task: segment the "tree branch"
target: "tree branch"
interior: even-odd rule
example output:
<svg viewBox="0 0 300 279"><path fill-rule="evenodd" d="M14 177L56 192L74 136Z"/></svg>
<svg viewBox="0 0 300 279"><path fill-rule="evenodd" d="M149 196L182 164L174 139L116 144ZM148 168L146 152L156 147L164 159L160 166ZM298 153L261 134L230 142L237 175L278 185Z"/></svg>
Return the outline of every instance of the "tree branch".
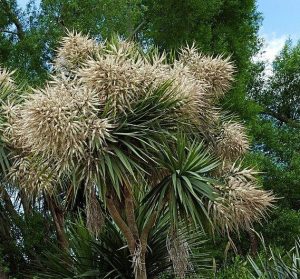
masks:
<svg viewBox="0 0 300 279"><path fill-rule="evenodd" d="M295 128L300 128L300 122L290 118L283 114L278 113L273 111L269 109L266 109L263 113L271 116L284 123L290 127Z"/></svg>
<svg viewBox="0 0 300 279"><path fill-rule="evenodd" d="M149 218L147 223L145 225L141 233L140 242L141 240L142 249L146 249L148 241L148 237L150 232L156 221L158 217L161 213L163 209L165 204L167 201L167 197L164 197L162 204L160 204L156 210L152 212L152 213Z"/></svg>
<svg viewBox="0 0 300 279"><path fill-rule="evenodd" d="M28 196L24 190L25 189L20 189L19 194L21 202L22 203L25 216L25 218L28 218L32 213L32 209L30 197Z"/></svg>
<svg viewBox="0 0 300 279"><path fill-rule="evenodd" d="M3 10L6 14L10 20L15 26L17 30L17 32L16 33L20 40L21 40L24 38L25 34L23 27L17 15L13 9L6 0L0 0L0 3L2 3L3 9Z"/></svg>
<svg viewBox="0 0 300 279"><path fill-rule="evenodd" d="M146 249L147 245L148 239L149 234L156 221L158 215L157 211L156 211L152 213L141 234L140 241L141 241L142 249Z"/></svg>
<svg viewBox="0 0 300 279"><path fill-rule="evenodd" d="M135 238L136 239L138 239L139 238L139 234L135 216L134 203L132 195L132 193L130 193L128 189L124 189L125 203L125 211L127 223L129 227Z"/></svg>
<svg viewBox="0 0 300 279"><path fill-rule="evenodd" d="M11 34L18 35L18 33L13 31L0 29L0 33L7 33Z"/></svg>
<svg viewBox="0 0 300 279"><path fill-rule="evenodd" d="M129 36L129 40L130 39L134 38L137 34L137 32L139 32L141 28L145 25L146 21L147 20L143 20L134 30Z"/></svg>
<svg viewBox="0 0 300 279"><path fill-rule="evenodd" d="M68 246L68 242L64 229L64 213L57 205L54 199L49 196L46 196L46 200L50 210L54 223L56 231L57 237L57 239L61 247L61 248L66 249Z"/></svg>
<svg viewBox="0 0 300 279"><path fill-rule="evenodd" d="M136 242L134 237L133 234L128 226L123 219L115 206L114 202L111 196L107 196L106 201L107 199L107 207L110 214L112 218L124 235L127 241L129 250L130 250L130 253L133 254L135 250Z"/></svg>

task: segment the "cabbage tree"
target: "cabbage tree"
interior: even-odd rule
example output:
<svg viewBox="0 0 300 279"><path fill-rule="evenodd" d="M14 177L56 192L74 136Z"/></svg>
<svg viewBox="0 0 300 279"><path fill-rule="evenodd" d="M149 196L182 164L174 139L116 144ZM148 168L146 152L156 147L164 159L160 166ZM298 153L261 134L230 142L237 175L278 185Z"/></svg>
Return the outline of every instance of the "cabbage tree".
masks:
<svg viewBox="0 0 300 279"><path fill-rule="evenodd" d="M102 215L107 213L122 234L127 244L134 277L141 279L147 278L146 255L151 249L148 245L149 235L160 218L168 218L170 226L167 241L170 257L176 274L182 278L190 269L188 249L180 237L181 226L189 227L215 228L225 234L251 228L253 223L264 218L274 199L271 193L258 189L255 176L256 172L250 168L242 169L239 162L249 147L244 126L217 106L218 102L230 88L235 70L233 65L227 58L202 56L194 46L183 48L176 58L163 54L159 54L156 50L146 51L132 42L115 39L102 43L76 33L70 33L62 41L54 59L51 79L44 87L25 92L23 101L11 101L6 104L4 113L6 122L2 136L12 150L11 159L13 163L8 177L28 193L45 194L61 203L66 210L80 198L81 208L85 210L87 226L96 236L101 228ZM57 223L58 235L64 235L63 221ZM68 250L68 242L61 241L63 247Z"/></svg>

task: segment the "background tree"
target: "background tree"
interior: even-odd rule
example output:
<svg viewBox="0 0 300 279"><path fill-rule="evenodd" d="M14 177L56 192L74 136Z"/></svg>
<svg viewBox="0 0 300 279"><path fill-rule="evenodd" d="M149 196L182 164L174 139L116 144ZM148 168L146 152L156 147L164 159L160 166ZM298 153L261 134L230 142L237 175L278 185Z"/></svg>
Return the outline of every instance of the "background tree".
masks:
<svg viewBox="0 0 300 279"><path fill-rule="evenodd" d="M260 17L256 10L254 0L241 1L233 0L200 1L157 1L151 0L143 1L137 0L125 1L90 1L80 2L75 0L69 1L41 1L40 7L36 7L32 0L25 11L19 10L15 0L1 0L3 14L1 26L3 45L2 54L2 63L7 62L7 66L18 66L25 67L26 59L31 68L26 68L27 72L36 71L35 75L40 75L42 70L46 68L53 55L53 51L57 46L58 39L65 33L65 29L81 31L103 39L109 38L114 32L126 37L135 34L136 38L150 46L154 44L162 50L174 50L187 43L191 44L195 42L200 50L208 54L220 54L231 55L237 66L239 71L246 73L252 56L256 53L258 45L257 33L260 21Z"/></svg>
<svg viewBox="0 0 300 279"><path fill-rule="evenodd" d="M126 1L79 1L75 0L69 1L41 1L39 8L34 1L30 1L25 10L19 8L16 0L0 0L1 17L0 26L0 60L2 65L13 68L18 68L21 78L36 84L45 80L49 71L49 64L53 58L54 50L57 46L58 40L65 34L67 29L81 31L101 39L109 38L112 34L117 33L126 37L130 36L140 21L140 17L142 12L138 0Z"/></svg>
<svg viewBox="0 0 300 279"><path fill-rule="evenodd" d="M267 230L268 235L270 235L270 230L273 230L274 239L278 239L278 245L286 246L287 242L279 240L285 238L280 229L275 230L275 223L277 228L281 227L284 230L293 231L294 237L298 235L300 230L299 223L295 221L299 215L299 175L300 171L299 142L299 125L300 121L299 116L299 71L300 59L299 61L300 48L299 44L293 45L291 41L287 41L284 47L273 63L271 73L265 77L264 72L257 78L248 95L260 105L260 113L257 119L251 123L251 129L253 133L255 149L251 160L255 160L260 167L265 173L263 182L266 188L274 190L279 196L284 198L279 200L282 209L278 209L273 217L274 221ZM287 222L283 221L281 216L285 216ZM293 227L286 228L287 224ZM291 240L289 244L291 247Z"/></svg>
<svg viewBox="0 0 300 279"><path fill-rule="evenodd" d="M299 209L299 182L297 176L299 172L299 120L299 103L300 99L299 94L299 58L300 48L299 44L292 46L292 42L288 41L280 54L275 60L273 64L272 74L268 77L263 79L263 83L259 90L254 90L251 92L252 96L261 106L260 128L255 125L254 130L257 136L257 143L264 154L268 154L268 159L266 159L266 169L270 175L266 177L266 184L271 185L278 193L286 198L281 202L295 209Z"/></svg>

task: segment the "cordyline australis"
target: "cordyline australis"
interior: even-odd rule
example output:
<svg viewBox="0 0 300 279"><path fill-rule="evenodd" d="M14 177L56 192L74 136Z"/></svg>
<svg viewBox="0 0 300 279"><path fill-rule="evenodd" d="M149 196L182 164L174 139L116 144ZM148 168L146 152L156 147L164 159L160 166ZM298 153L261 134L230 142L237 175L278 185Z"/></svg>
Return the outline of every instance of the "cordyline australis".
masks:
<svg viewBox="0 0 300 279"><path fill-rule="evenodd" d="M132 42L115 39L104 43L100 43L74 32L63 38L54 63L52 79L41 89L36 89L15 101L13 97L3 108L4 123L2 136L12 150L12 165L8 177L27 192L46 193L51 197L63 194L66 206L84 190L87 225L92 232L98 234L103 220L100 203L105 211L120 229L128 245L135 278L147 278L145 255L152 248L147 246L149 233L159 218L169 218L170 232L166 241L175 272L180 278L190 271L188 243L179 239L180 226L209 224L225 234L251 229L253 222L260 221L265 217L274 200L272 194L257 188L255 178L256 172L250 168L244 169L236 162L242 158L249 146L243 125L227 115L216 106L217 102L228 90L233 79L234 67L230 61L221 57L207 57L200 54L194 46L183 48L176 59L154 51L146 53ZM2 69L0 81L13 91L11 75ZM67 242L61 242L67 249Z"/></svg>

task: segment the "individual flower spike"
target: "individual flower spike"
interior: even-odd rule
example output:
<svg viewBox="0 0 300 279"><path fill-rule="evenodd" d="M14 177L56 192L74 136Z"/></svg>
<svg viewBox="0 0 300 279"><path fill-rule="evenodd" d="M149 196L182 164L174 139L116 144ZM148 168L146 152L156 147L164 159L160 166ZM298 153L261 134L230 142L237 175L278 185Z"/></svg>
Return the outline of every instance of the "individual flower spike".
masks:
<svg viewBox="0 0 300 279"><path fill-rule="evenodd" d="M31 193L39 191L46 191L49 193L53 193L56 188L58 183L55 170L50 167L46 161L41 161L40 158L28 156L19 155L13 158L13 164L11 168L8 176L10 180L15 182L23 189Z"/></svg>
<svg viewBox="0 0 300 279"><path fill-rule="evenodd" d="M104 50L105 53L111 55L118 57L120 59L124 60L124 59L136 61L139 60L144 60L144 57L142 56L140 51L136 44L132 41L124 40L120 38L116 37L115 37L110 41L106 42Z"/></svg>
<svg viewBox="0 0 300 279"><path fill-rule="evenodd" d="M0 67L0 89L2 88L6 88L13 89L15 87L15 83L12 77L15 71L8 71L7 69L3 68Z"/></svg>
<svg viewBox="0 0 300 279"><path fill-rule="evenodd" d="M8 145L9 146L13 148L22 150L24 147L23 142L21 136L20 138L19 128L17 124L19 118L20 119L21 118L20 114L21 106L10 102L5 102L1 108L2 112L2 116L6 120L2 122L1 128L2 134L2 138Z"/></svg>
<svg viewBox="0 0 300 279"><path fill-rule="evenodd" d="M68 73L80 66L84 62L90 57L94 55L99 47L95 41L86 36L81 35L83 34L72 31L74 32L68 32L67 36L62 38L60 44L60 48L58 48L54 64L54 67L56 70Z"/></svg>
<svg viewBox="0 0 300 279"><path fill-rule="evenodd" d="M256 182L257 180L256 174L257 175L261 173L253 168L242 168L242 164L240 163L235 162L235 163L225 170L224 169L224 174L223 176L225 180L230 180L234 179L237 181L244 182L253 181L251 182Z"/></svg>
<svg viewBox="0 0 300 279"><path fill-rule="evenodd" d="M205 82L200 80L196 80L190 71L188 67L184 66L181 62L175 61L173 68L164 71L164 75L161 75L160 80L162 79L172 81L172 86L182 97L187 99L186 106L182 107L183 113L186 115L190 115L192 119L203 122L204 118L202 117L204 111L206 116L213 116L209 111L213 110L207 99L207 91L210 87Z"/></svg>
<svg viewBox="0 0 300 279"><path fill-rule="evenodd" d="M246 137L245 129L243 125L237 122L231 121L227 122L222 122L221 129L216 139L215 148L217 155L223 159L233 162L235 161L249 149L249 145L247 135Z"/></svg>
<svg viewBox="0 0 300 279"><path fill-rule="evenodd" d="M205 56L199 53L193 45L192 47L186 47L181 50L180 61L189 68L193 75L194 75L195 79L205 81L209 85L210 89L209 91L212 95L213 99L218 98L228 91L233 80L233 75L235 71L233 64L229 61L229 57L224 59L222 56L213 57Z"/></svg>
<svg viewBox="0 0 300 279"><path fill-rule="evenodd" d="M106 141L106 140L111 139L111 133L110 133L113 128L115 128L115 125L110 123L109 119L91 118L88 123L88 135L89 143L91 144L90 149L92 150L93 146L104 146Z"/></svg>
<svg viewBox="0 0 300 279"><path fill-rule="evenodd" d="M238 167L233 166L231 172L225 178L225 184L223 185L216 186L216 190L219 194L219 198L209 204L209 211L215 224L215 226L220 228L222 233L229 235L232 232L238 232L242 230L250 230L253 226L253 222L261 222L261 220L266 218L269 210L274 206L275 198L272 192L260 189L256 186L255 179L255 174L258 173L251 169L242 170Z"/></svg>

